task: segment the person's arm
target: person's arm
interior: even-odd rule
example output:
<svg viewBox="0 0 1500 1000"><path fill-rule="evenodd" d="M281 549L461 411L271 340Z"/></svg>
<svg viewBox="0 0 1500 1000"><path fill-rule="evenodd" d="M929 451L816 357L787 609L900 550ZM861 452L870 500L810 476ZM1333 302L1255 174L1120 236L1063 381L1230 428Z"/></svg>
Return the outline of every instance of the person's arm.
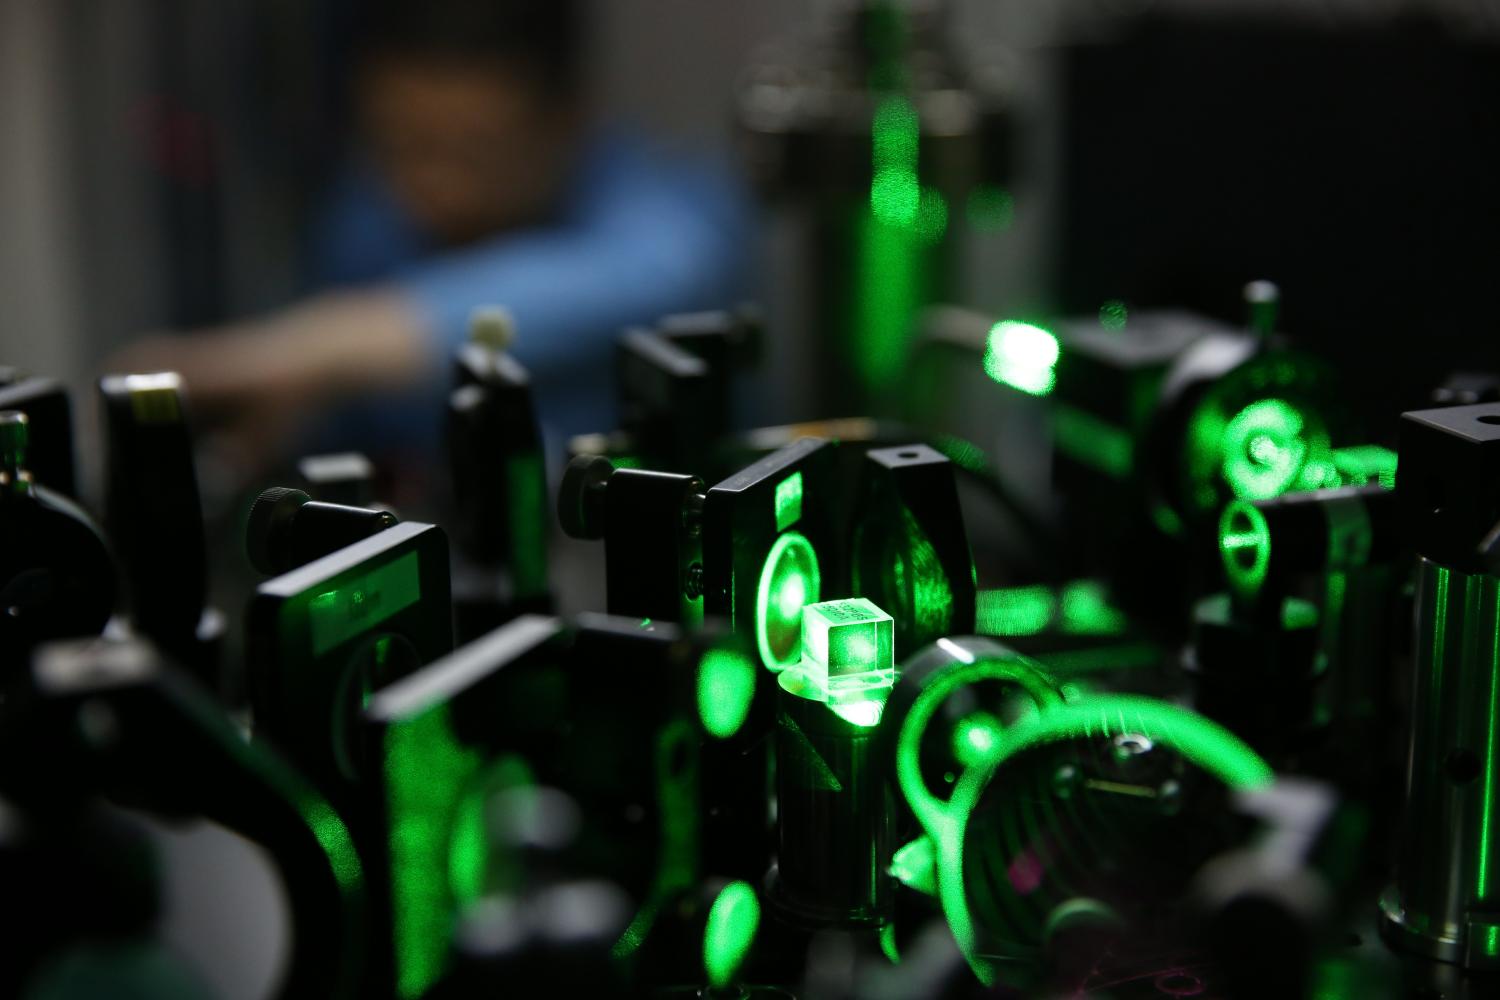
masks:
<svg viewBox="0 0 1500 1000"><path fill-rule="evenodd" d="M745 248L744 215L730 185L635 163L607 172L575 217L559 226L507 234L413 267L376 289L326 293L266 317L190 338L154 338L116 358L125 369L173 368L182 372L197 407L254 436L258 444L280 436L312 412L353 396L388 393L434 384L465 337L471 310L485 303L502 303L515 315L520 336L513 352L538 376L556 375L576 366L608 363L610 345L623 325L650 322L665 312L719 305L735 292Z"/></svg>

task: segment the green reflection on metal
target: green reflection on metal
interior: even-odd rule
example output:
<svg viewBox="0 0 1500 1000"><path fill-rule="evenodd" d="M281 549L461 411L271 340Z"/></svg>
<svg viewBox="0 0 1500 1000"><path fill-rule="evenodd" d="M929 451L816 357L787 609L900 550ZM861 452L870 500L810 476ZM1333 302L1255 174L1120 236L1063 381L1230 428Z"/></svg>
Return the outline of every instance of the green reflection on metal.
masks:
<svg viewBox="0 0 1500 1000"><path fill-rule="evenodd" d="M410 552L332 590L316 595L308 603L308 621L314 655L319 656L386 620L420 599L420 570L417 552Z"/></svg>
<svg viewBox="0 0 1500 1000"><path fill-rule="evenodd" d="M1045 396L1051 392L1055 384L1055 366L1059 356L1059 342L1051 332L1032 324L1014 321L1001 321L992 328L988 336L984 358L984 369L987 375L996 381L1032 395Z"/></svg>
<svg viewBox="0 0 1500 1000"><path fill-rule="evenodd" d="M784 531L800 520L802 514L803 492L803 476L798 470L782 480L776 487L774 500L777 526L777 532Z"/></svg>
<svg viewBox="0 0 1500 1000"><path fill-rule="evenodd" d="M799 663L802 613L804 605L819 601L821 586L820 570L815 550L804 535L789 530L778 537L768 553L758 581L755 615L755 628L757 648L763 664L774 673Z"/></svg>
<svg viewBox="0 0 1500 1000"><path fill-rule="evenodd" d="M893 965L899 964L901 959L896 939L896 929L894 923L888 923L880 929L879 939L882 952L889 962Z"/></svg>
<svg viewBox="0 0 1500 1000"><path fill-rule="evenodd" d="M967 199L966 212L969 224L978 231L999 232L1009 229L1014 222L1014 199L1010 192L1002 187L991 185L981 185L974 188Z"/></svg>
<svg viewBox="0 0 1500 1000"><path fill-rule="evenodd" d="M1497 750L1497 730L1500 726L1500 616L1497 618L1491 649L1491 669L1488 712L1486 730L1486 748L1483 773L1483 790L1477 863L1476 894L1480 902L1487 902L1490 859L1495 786L1495 766ZM1492 946L1496 935L1500 928L1490 928ZM1486 954L1496 954L1495 950L1490 946Z"/></svg>
<svg viewBox="0 0 1500 1000"><path fill-rule="evenodd" d="M1219 528L1219 547L1222 560L1230 587L1243 596L1251 596L1259 592L1265 581L1268 570L1271 550L1271 537L1265 516L1254 504L1240 499L1229 504L1221 514Z"/></svg>
<svg viewBox="0 0 1500 1000"><path fill-rule="evenodd" d="M723 990L730 987L748 955L758 929L760 918L760 906L754 889L747 882L735 881L725 886L716 897L708 915L703 944L703 959L709 987L713 990Z"/></svg>
<svg viewBox="0 0 1500 1000"><path fill-rule="evenodd" d="M918 892L931 896L937 896L936 852L932 838L923 835L904 845L895 852L888 872L904 885Z"/></svg>
<svg viewBox="0 0 1500 1000"><path fill-rule="evenodd" d="M1128 310L1124 302L1117 300L1108 300L1101 307L1099 313L1099 323L1106 329L1119 331L1126 327L1128 320Z"/></svg>
<svg viewBox="0 0 1500 1000"><path fill-rule="evenodd" d="M755 687L755 667L745 656L733 649L711 649L703 655L699 665L697 682L697 702L700 719L705 730L715 738L726 739L738 732L748 714Z"/></svg>
<svg viewBox="0 0 1500 1000"><path fill-rule="evenodd" d="M697 790L699 780L697 742L687 721L677 720L667 725L658 733L654 757L660 823L656 871L643 903L610 952L615 959L627 959L643 945L661 911L672 899L691 888L698 879L699 836Z"/></svg>
<svg viewBox="0 0 1500 1000"><path fill-rule="evenodd" d="M1055 447L1074 460L1092 467L1117 480L1129 477L1134 465L1134 442L1126 431L1081 409L1059 403L1053 410L1053 431Z"/></svg>
<svg viewBox="0 0 1500 1000"><path fill-rule="evenodd" d="M384 736L384 772L387 807L390 818L389 845L393 931L399 997L418 998L436 981L446 964L456 901L451 896L455 880L470 888L477 883L471 872L453 879L451 853L456 847L463 860L461 866L483 865L484 844L455 844L450 834L463 793L479 767L480 754L456 741L449 724L447 703L441 703L419 715L389 727ZM477 831L471 824L459 824L459 834L483 837L482 823Z"/></svg>

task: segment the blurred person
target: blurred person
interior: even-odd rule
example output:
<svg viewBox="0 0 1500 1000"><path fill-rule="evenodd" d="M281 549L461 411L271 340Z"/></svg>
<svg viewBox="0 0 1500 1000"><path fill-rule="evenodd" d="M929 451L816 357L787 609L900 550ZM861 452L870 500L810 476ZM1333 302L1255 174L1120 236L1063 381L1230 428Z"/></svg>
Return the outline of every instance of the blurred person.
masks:
<svg viewBox="0 0 1500 1000"><path fill-rule="evenodd" d="M184 336L153 336L112 358L112 370L176 369L185 377L198 417L230 439L247 472L295 443L311 450L349 447L416 452L429 462L440 431L452 353L464 341L473 308L495 302L511 310L520 333L511 351L531 371L544 421L555 434L607 429L612 411L611 348L620 328L674 311L722 306L740 294L748 211L727 171L663 156L635 137L595 121L585 98L583 0L379 0L364 7L354 90L361 138L357 154L331 190L310 235L310 278L318 293L268 315Z"/></svg>

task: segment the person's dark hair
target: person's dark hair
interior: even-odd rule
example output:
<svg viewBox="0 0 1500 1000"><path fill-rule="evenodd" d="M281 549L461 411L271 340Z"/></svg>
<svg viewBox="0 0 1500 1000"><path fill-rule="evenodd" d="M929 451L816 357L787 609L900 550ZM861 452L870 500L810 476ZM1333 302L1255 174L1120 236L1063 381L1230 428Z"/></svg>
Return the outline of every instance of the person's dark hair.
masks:
<svg viewBox="0 0 1500 1000"><path fill-rule="evenodd" d="M412 57L495 63L518 69L554 95L572 95L581 87L585 42L583 0L368 0L362 6L361 44L366 57Z"/></svg>

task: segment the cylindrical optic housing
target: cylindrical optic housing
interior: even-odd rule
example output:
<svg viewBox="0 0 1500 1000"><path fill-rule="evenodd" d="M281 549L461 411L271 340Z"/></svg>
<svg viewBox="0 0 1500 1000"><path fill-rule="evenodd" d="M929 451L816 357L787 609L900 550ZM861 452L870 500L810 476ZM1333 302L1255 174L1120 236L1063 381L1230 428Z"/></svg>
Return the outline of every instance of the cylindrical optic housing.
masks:
<svg viewBox="0 0 1500 1000"><path fill-rule="evenodd" d="M1456 962L1470 968L1500 968L1500 816L1496 772L1500 751L1500 578L1486 574L1465 574L1424 558L1420 561L1410 755L1408 765L1406 810L1395 882L1382 899L1384 931L1399 946L1443 961Z"/></svg>
<svg viewBox="0 0 1500 1000"><path fill-rule="evenodd" d="M821 927L878 926L888 918L894 893L887 869L891 855L893 798L887 771L876 752L877 727L846 718L803 685L800 671L781 674L776 742L779 845L778 876L772 895L772 904L798 925Z"/></svg>

